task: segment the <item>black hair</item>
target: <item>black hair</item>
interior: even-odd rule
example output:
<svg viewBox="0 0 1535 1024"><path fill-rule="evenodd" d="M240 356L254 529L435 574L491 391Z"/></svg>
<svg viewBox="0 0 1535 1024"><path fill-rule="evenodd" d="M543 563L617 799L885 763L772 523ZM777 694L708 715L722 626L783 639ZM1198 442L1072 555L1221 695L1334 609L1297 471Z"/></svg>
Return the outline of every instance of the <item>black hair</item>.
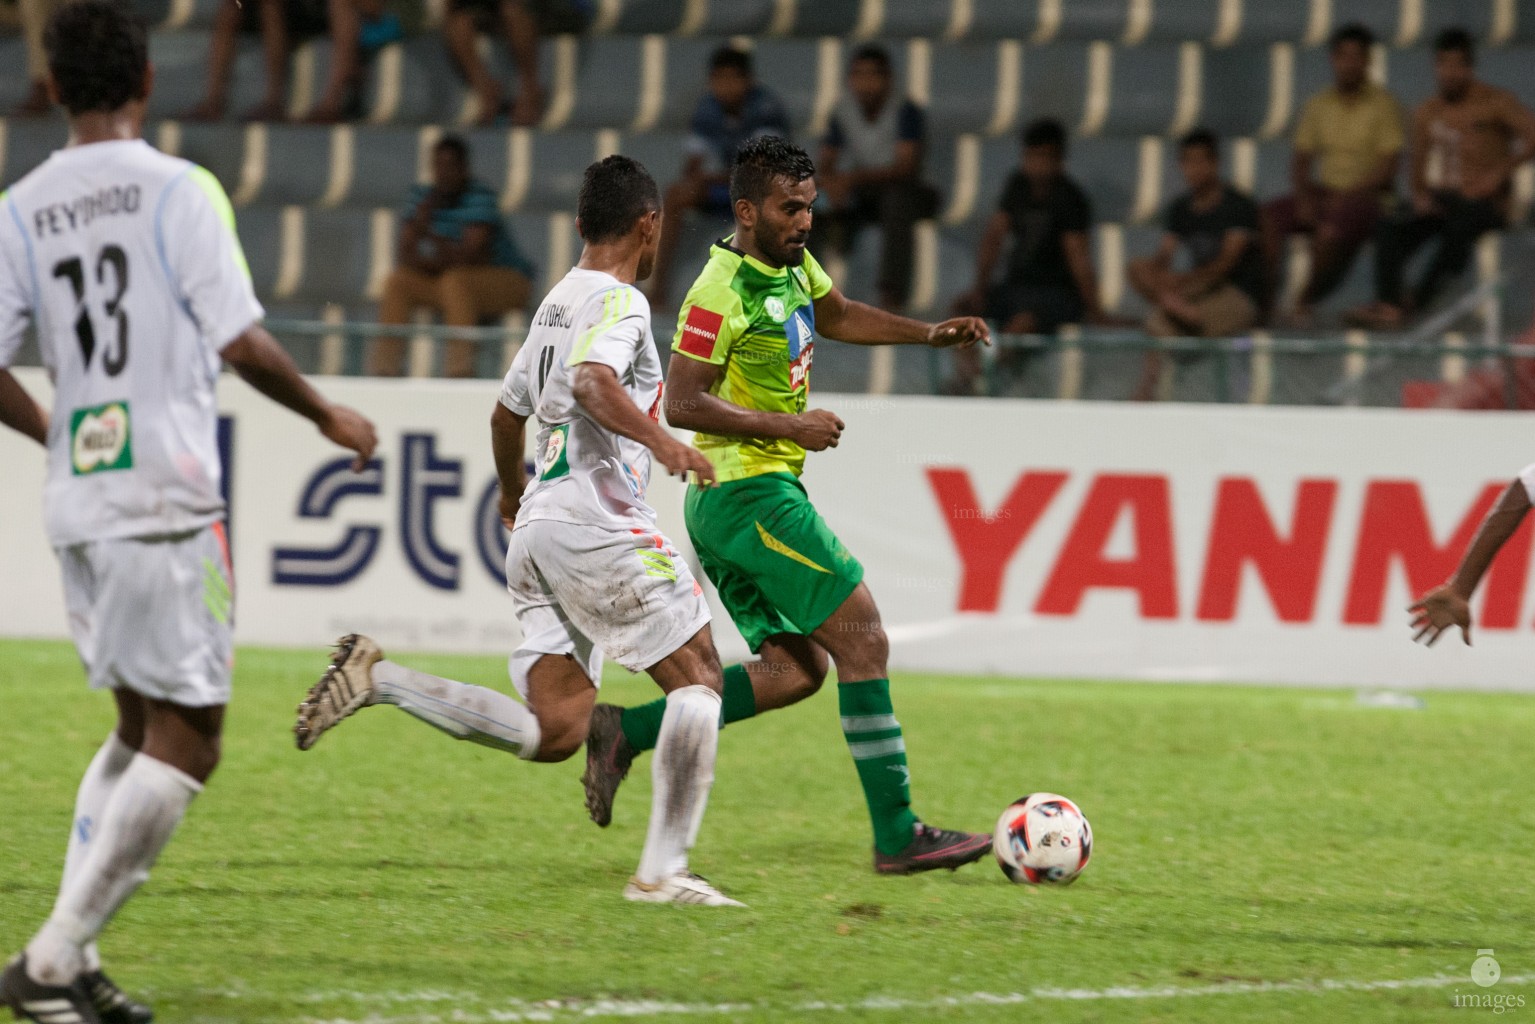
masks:
<svg viewBox="0 0 1535 1024"><path fill-rule="evenodd" d="M1358 22L1351 22L1336 29L1329 38L1329 50L1333 51L1345 43L1355 43L1368 52L1374 45L1376 41L1374 34L1367 26Z"/></svg>
<svg viewBox="0 0 1535 1024"><path fill-rule="evenodd" d="M710 73L720 70L734 70L747 77L751 77L753 73L753 58L748 51L726 44L716 49L711 56L709 63Z"/></svg>
<svg viewBox="0 0 1535 1024"><path fill-rule="evenodd" d="M1472 36L1464 28L1452 27L1445 29L1438 34L1434 43L1434 50L1436 54L1451 52L1461 52L1465 57L1467 64L1474 64L1475 46Z"/></svg>
<svg viewBox="0 0 1535 1024"><path fill-rule="evenodd" d="M583 241L594 243L616 240L628 234L638 220L647 213L661 209L659 187L644 166L632 158L614 154L589 165L585 170L577 204L577 213Z"/></svg>
<svg viewBox="0 0 1535 1024"><path fill-rule="evenodd" d="M1205 128L1196 128L1183 136L1179 141L1179 152L1192 148L1198 147L1207 149L1213 159L1218 157L1220 149L1219 140L1215 133Z"/></svg>
<svg viewBox="0 0 1535 1024"><path fill-rule="evenodd" d="M1065 127L1059 120L1052 118L1040 118L1027 125L1021 135L1022 146L1026 149L1041 146L1054 146L1064 156L1066 150L1067 134Z"/></svg>
<svg viewBox="0 0 1535 1024"><path fill-rule="evenodd" d="M467 143L462 137L454 134L448 134L443 136L434 144L433 149L434 154L440 151L447 150L454 152L460 161L467 167L469 162L469 151Z"/></svg>
<svg viewBox="0 0 1535 1024"><path fill-rule="evenodd" d="M143 23L123 4L106 0L81 0L56 8L45 29L44 40L49 69L58 87L60 101L70 114L116 111L132 101L144 98L148 61L146 32Z"/></svg>
<svg viewBox="0 0 1535 1024"><path fill-rule="evenodd" d="M737 154L730 178L730 198L733 205L742 198L759 206L767 200L774 178L784 177L795 185L815 175L815 166L804 150L777 136L762 136L749 141L741 147Z"/></svg>
<svg viewBox="0 0 1535 1024"><path fill-rule="evenodd" d="M848 64L850 68L857 63L866 61L876 64L883 75L890 76L892 72L892 61L889 51L881 45L870 43L866 43L856 48L850 56Z"/></svg>

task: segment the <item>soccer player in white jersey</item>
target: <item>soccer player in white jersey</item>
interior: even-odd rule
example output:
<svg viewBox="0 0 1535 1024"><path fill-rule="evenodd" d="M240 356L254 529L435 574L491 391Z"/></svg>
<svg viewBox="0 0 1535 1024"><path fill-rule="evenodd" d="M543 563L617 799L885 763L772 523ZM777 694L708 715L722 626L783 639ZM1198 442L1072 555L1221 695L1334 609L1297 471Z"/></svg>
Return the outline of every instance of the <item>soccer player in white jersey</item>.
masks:
<svg viewBox="0 0 1535 1024"><path fill-rule="evenodd" d="M0 421L47 446L44 524L61 563L70 627L92 688L113 690L119 721L80 783L60 893L48 920L0 978L0 1001L21 1018L57 1024L143 1022L149 1009L128 1000L103 974L94 941L110 918L141 883L218 761L223 709L229 698L232 661L230 576L216 436L215 384L222 357L258 390L312 420L326 437L367 459L376 444L373 426L354 411L329 404L300 377L291 360L263 328L227 198L213 177L198 166L157 152L138 137L152 80L143 28L122 6L103 0L81 0L58 9L46 31L52 95L69 113L69 142L0 198ZM30 321L55 390L51 413L39 406L9 372Z"/></svg>
<svg viewBox="0 0 1535 1024"><path fill-rule="evenodd" d="M500 512L512 530L505 569L524 641L509 661L513 684L527 704L492 689L426 675L385 659L370 637L343 636L330 668L301 704L295 731L300 749L310 749L326 731L364 705L391 704L451 735L543 762L561 762L580 749L586 738L605 654L632 671L646 670L667 695L655 761L652 814L641 862L623 895L635 901L739 906L687 867L713 776L723 681L701 589L671 542L661 533L645 495L653 459L675 476L690 471L712 482L712 466L697 450L674 439L658 423L663 380L644 295L633 286L650 275L661 230L660 197L652 177L634 160L614 155L587 167L578 202L578 228L585 243L580 261L544 299L508 374L491 418L492 444L501 488ZM539 419L537 477L526 481L523 426L530 415Z"/></svg>

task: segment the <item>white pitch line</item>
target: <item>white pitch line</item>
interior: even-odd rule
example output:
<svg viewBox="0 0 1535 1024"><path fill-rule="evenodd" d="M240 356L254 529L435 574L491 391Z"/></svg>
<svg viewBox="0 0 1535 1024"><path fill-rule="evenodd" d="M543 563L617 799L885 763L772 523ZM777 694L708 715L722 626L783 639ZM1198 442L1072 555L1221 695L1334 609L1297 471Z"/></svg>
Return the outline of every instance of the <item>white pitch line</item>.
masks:
<svg viewBox="0 0 1535 1024"><path fill-rule="evenodd" d="M478 994L429 991L410 993L329 992L305 994L302 1002L355 1002L365 1005L451 1004L453 1008L444 1014L426 1012L401 1016L369 1015L363 1018L310 1018L310 1024L511 1024L608 1019L652 1019L682 1016L719 1016L745 1013L803 1015L860 1012L908 1013L922 1010L1012 1006L1026 1003L1177 999L1193 997L1250 996L1286 993L1316 994L1446 988L1461 985L1480 993L1465 975L1440 975L1416 978L1372 980L1324 979L1316 981L1234 982L1202 986L1112 987L1101 989L1040 988L1014 993L973 993L927 999L874 998L851 1002L813 1001L790 1005L739 1003L682 1003L611 999L489 1003ZM1535 975L1503 976L1499 988L1535 984Z"/></svg>

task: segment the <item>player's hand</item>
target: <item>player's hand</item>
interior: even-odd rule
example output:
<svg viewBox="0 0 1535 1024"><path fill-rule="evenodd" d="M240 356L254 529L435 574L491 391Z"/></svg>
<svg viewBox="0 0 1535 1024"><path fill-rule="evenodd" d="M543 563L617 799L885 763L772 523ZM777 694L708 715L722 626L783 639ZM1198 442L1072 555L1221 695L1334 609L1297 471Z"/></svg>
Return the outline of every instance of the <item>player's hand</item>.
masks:
<svg viewBox="0 0 1535 1024"><path fill-rule="evenodd" d="M325 418L319 425L322 434L334 443L357 453L357 458L353 461L352 468L354 472L363 472L377 445L377 434L372 422L353 409L338 405L331 405Z"/></svg>
<svg viewBox="0 0 1535 1024"><path fill-rule="evenodd" d="M801 413L797 418L795 436L788 438L808 451L820 451L837 446L842 432L845 428L845 423L833 413L822 408Z"/></svg>
<svg viewBox="0 0 1535 1024"><path fill-rule="evenodd" d="M1412 206L1415 213L1420 216L1429 216L1438 213L1438 204L1431 192L1424 190L1413 192L1412 199Z"/></svg>
<svg viewBox="0 0 1535 1024"><path fill-rule="evenodd" d="M969 347L980 341L990 345L990 331L985 321L978 317L966 316L953 318L931 326L928 331L927 344L939 348L956 347Z"/></svg>
<svg viewBox="0 0 1535 1024"><path fill-rule="evenodd" d="M1408 608L1414 616L1411 627L1417 630L1413 639L1431 646L1437 641L1443 632L1456 625L1461 629L1466 645L1471 645L1471 614L1468 600L1449 585L1445 585L1429 592Z"/></svg>
<svg viewBox="0 0 1535 1024"><path fill-rule="evenodd" d="M665 468L670 475L686 478L689 472L694 473L694 480L698 486L706 488L714 485L716 481L714 465L698 449L673 440L666 445L653 451L655 457Z"/></svg>
<svg viewBox="0 0 1535 1024"><path fill-rule="evenodd" d="M515 526L516 517L519 510L522 497L522 492L512 493L503 488L500 492L498 507L498 513L504 526L508 530L512 530Z"/></svg>
<svg viewBox="0 0 1535 1024"><path fill-rule="evenodd" d="M1474 175L1468 175L1463 182L1461 190L1463 196L1469 200L1478 201L1492 198L1504 189L1507 180L1495 167Z"/></svg>

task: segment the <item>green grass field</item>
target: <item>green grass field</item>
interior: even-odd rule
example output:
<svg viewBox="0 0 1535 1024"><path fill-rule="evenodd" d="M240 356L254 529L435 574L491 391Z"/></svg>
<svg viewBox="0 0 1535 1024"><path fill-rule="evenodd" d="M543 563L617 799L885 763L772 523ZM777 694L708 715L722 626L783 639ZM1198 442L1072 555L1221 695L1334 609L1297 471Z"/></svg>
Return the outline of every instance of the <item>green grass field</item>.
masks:
<svg viewBox="0 0 1535 1024"><path fill-rule="evenodd" d="M1512 1013L1535 1016L1535 700L1516 696L1429 694L1424 711L1359 707L1351 692L898 676L894 692L911 750L917 810L936 824L984 829L1011 799L1036 788L1072 795L1093 820L1098 848L1081 882L1061 891L1011 886L989 860L959 873L888 879L871 873L866 816L829 687L808 703L727 729L695 866L751 907L743 912L631 905L619 893L637 860L648 809L648 759L620 792L614 827L598 831L583 814L578 761L540 766L450 739L390 708L366 710L305 755L291 744L292 708L324 663L323 652L243 651L222 766L147 884L102 940L109 972L155 1004L163 1022L453 1022L602 1020L879 1021L1471 1021L1493 1010L1454 1007L1457 994L1525 999ZM16 950L51 906L77 778L111 725L110 700L86 690L70 647L56 643L0 641L0 951ZM502 658L402 658L433 672L505 686ZM1485 991L1469 981L1477 949L1495 948L1504 980ZM623 703L650 697L649 682L616 673L604 694Z"/></svg>

